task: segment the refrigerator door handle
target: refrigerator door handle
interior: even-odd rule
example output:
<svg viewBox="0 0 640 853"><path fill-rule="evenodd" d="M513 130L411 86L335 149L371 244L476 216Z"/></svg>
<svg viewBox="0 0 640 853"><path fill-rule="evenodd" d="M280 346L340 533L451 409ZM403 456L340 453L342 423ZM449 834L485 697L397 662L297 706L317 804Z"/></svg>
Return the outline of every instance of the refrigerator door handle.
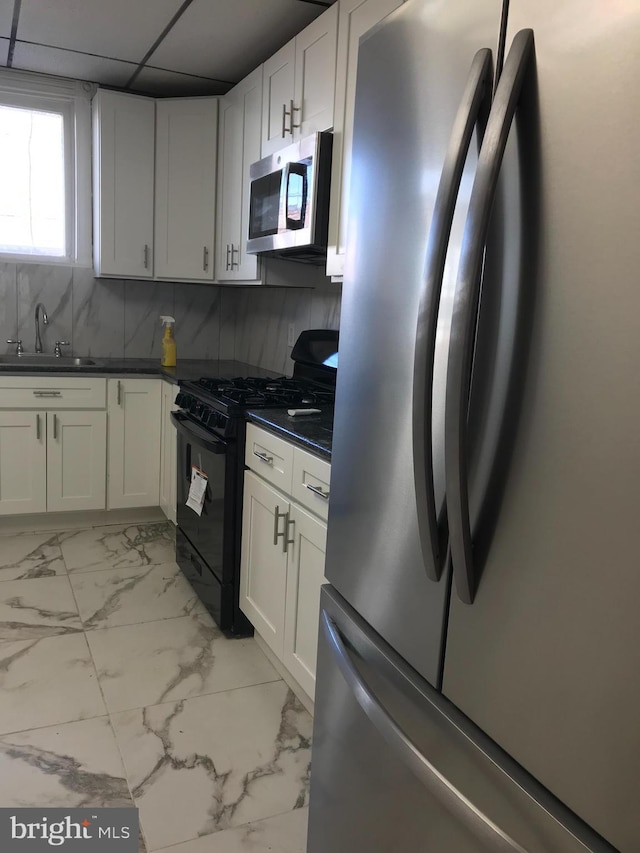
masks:
<svg viewBox="0 0 640 853"><path fill-rule="evenodd" d="M479 302L486 239L501 165L524 78L534 52L533 30L523 29L514 37L494 99L481 150L467 213L453 306L446 384L445 419L445 479L450 541L455 583L458 595L463 602L472 604L477 590L478 578L473 558L468 494L467 425L475 324Z"/></svg>
<svg viewBox="0 0 640 853"><path fill-rule="evenodd" d="M351 660L347 649L333 620L323 609L321 625L337 666L359 705L370 721L414 774L443 806L466 826L476 838L481 839L497 853L526 853L528 852L504 832L469 800L448 780L437 769L419 750L400 728L364 682Z"/></svg>
<svg viewBox="0 0 640 853"><path fill-rule="evenodd" d="M474 129L478 127L478 148L481 145L491 104L493 74L491 49L483 48L476 53L470 69L466 85L454 123L439 183L427 244L424 286L418 314L413 379L413 441L415 489L418 512L420 541L428 578L437 582L442 572L446 550L441 532L445 525L439 527L434 489L431 407L433 388L437 319L449 239L463 171Z"/></svg>

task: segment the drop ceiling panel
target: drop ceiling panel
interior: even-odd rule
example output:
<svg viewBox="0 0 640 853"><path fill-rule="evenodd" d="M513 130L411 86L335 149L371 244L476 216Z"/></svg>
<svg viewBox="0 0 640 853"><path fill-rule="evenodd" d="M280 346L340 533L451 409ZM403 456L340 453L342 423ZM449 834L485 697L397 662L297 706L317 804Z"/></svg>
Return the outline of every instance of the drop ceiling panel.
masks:
<svg viewBox="0 0 640 853"><path fill-rule="evenodd" d="M26 44L16 41L12 67L18 69L45 73L102 83L108 86L123 87L135 71L136 65L64 50L36 45Z"/></svg>
<svg viewBox="0 0 640 853"><path fill-rule="evenodd" d="M9 0L4 0L0 5L0 37L10 37L13 17L13 11L14 3Z"/></svg>
<svg viewBox="0 0 640 853"><path fill-rule="evenodd" d="M194 74L237 82L278 49L322 12L324 7L298 0L194 0L149 60L153 65Z"/></svg>
<svg viewBox="0 0 640 853"><path fill-rule="evenodd" d="M229 84L194 76L154 68L146 66L136 78L130 87L132 91L142 94L173 97L195 95L222 95L230 88Z"/></svg>
<svg viewBox="0 0 640 853"><path fill-rule="evenodd" d="M26 41L77 50L130 61L139 62L182 4L181 0L87 0L22 0L17 37Z"/></svg>

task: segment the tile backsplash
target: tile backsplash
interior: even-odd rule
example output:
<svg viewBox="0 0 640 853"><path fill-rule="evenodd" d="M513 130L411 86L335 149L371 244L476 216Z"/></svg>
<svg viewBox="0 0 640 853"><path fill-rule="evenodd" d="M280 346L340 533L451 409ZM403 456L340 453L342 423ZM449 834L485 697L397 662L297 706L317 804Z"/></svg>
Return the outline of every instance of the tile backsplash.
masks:
<svg viewBox="0 0 640 853"><path fill-rule="evenodd" d="M232 358L279 372L290 373L292 368L287 340L288 326L293 323L296 336L305 328L339 328L340 310L340 285L331 284L319 271L284 262L273 265L272 281L296 281L295 276L311 277L316 287L231 287L165 282L95 279L91 269L47 265L0 263L0 352L14 352L14 347L3 342L20 337L27 352L35 349L34 311L37 303L42 302L47 310L49 325L41 327L43 348L52 353L56 340L69 340L71 344L67 351L77 355L104 357L160 358L162 330L159 315L168 314L175 316L179 358Z"/></svg>

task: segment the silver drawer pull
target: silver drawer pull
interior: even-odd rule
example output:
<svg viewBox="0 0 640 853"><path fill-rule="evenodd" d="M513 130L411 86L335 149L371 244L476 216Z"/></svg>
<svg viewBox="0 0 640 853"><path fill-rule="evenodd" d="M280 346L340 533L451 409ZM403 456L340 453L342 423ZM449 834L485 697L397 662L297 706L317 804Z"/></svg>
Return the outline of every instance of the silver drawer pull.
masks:
<svg viewBox="0 0 640 853"><path fill-rule="evenodd" d="M253 454L264 462L270 465L273 465L273 457L267 455L267 454L259 452L254 449Z"/></svg>
<svg viewBox="0 0 640 853"><path fill-rule="evenodd" d="M61 397L61 391L34 390L33 393L34 396L40 398L56 398Z"/></svg>
<svg viewBox="0 0 640 853"><path fill-rule="evenodd" d="M330 493L329 491L325 492L319 487L306 483L305 487L313 493L317 495L325 500L329 500Z"/></svg>

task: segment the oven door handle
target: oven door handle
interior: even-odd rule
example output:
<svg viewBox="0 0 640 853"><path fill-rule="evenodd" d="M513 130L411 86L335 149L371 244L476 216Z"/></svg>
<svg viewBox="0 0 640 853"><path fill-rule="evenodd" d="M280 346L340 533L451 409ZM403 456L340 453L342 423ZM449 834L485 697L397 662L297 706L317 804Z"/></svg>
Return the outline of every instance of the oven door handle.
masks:
<svg viewBox="0 0 640 853"><path fill-rule="evenodd" d="M170 415L172 423L176 426L177 429L185 433L193 442L198 444L214 454L225 454L227 451L227 444L222 440L215 437L193 422L183 412L172 412Z"/></svg>

